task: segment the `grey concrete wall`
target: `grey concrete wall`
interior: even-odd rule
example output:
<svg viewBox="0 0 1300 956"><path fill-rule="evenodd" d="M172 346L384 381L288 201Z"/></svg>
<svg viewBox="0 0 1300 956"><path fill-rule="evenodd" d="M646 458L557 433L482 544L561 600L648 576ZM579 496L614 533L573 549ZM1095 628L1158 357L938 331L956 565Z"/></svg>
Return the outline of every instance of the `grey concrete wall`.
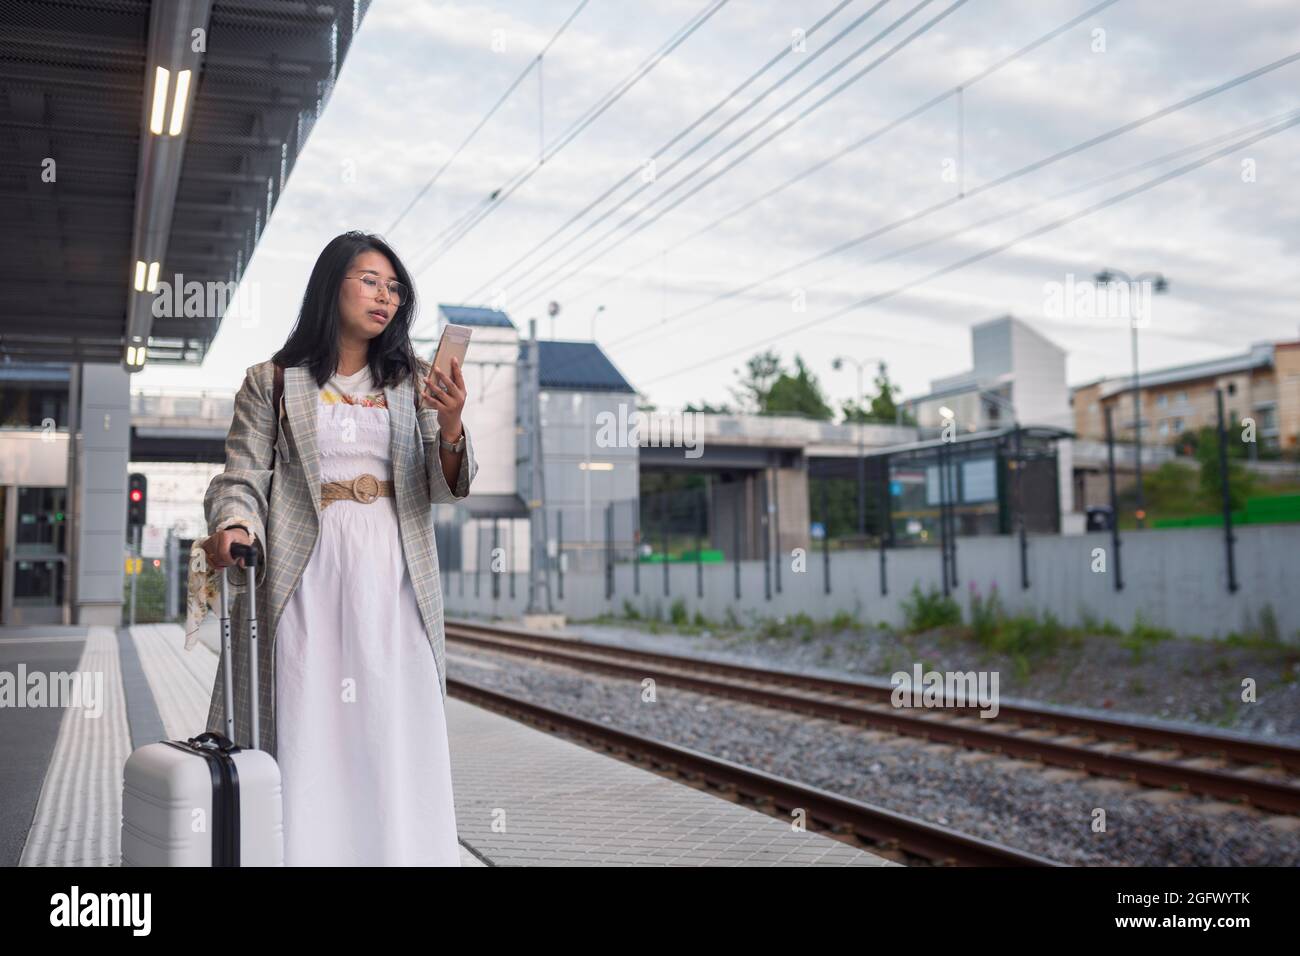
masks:
<svg viewBox="0 0 1300 956"><path fill-rule="evenodd" d="M995 582L1007 609L1051 611L1065 624L1080 624L1085 614L1129 629L1141 614L1146 623L1189 636L1218 637L1251 630L1265 606L1271 606L1283 637L1300 637L1300 525L1279 525L1236 528L1237 593L1228 593L1223 532L1210 529L1168 529L1122 534L1123 591L1114 590L1114 561L1109 533L1029 537L1029 589L1022 589L1017 540L1013 537L958 538L957 567L960 585L954 594L968 616L971 584L986 594ZM804 613L821 620L843 610L869 622L903 623L901 604L916 582L923 590L940 585L941 566L938 548L892 550L887 553L887 594L881 595L879 551L831 554L829 594L825 593L822 554L809 551L804 571L795 571L787 552L778 593L773 574L771 598L766 597L762 561L740 562L740 599L735 598L735 564L703 565L703 597L698 596L696 565L670 564L667 595L662 566L642 565L639 594L634 593L631 565L616 566L614 596L606 601L604 574L566 574L564 599L555 608L573 618L589 618L604 613L623 614L625 599L645 615L666 614L674 600L681 598L691 616L698 610L711 620L725 619L729 607L739 620ZM474 600L472 575L468 575L461 598L454 572L444 576L445 603L449 614L518 617L527 603L526 581L519 575L514 602L509 601L507 581L501 583L501 598L493 603L486 571L480 599ZM1105 551L1106 572L1093 572L1094 548Z"/></svg>

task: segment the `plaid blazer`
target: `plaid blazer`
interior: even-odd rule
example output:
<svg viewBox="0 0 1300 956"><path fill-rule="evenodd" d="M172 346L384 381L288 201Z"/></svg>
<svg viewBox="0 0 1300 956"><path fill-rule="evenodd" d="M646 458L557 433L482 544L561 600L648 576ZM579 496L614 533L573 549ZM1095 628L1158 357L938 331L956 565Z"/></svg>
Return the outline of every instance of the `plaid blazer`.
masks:
<svg viewBox="0 0 1300 956"><path fill-rule="evenodd" d="M274 467L271 472L273 363L269 360L250 367L235 399L233 421L225 443L226 468L211 481L203 502L210 534L236 522L247 525L260 555L255 581L258 634L260 748L275 756L275 633L285 606L296 589L316 543L320 527L320 471L317 436L319 389L308 366L286 368ZM390 452L395 501L406 564L434 658L444 700L446 691L443 609L438 560L432 526L432 505L465 499L478 468L468 428L464 428L465 450L455 490L448 487L438 451L439 426L436 409L415 408L415 384L409 376L397 386L384 388L390 419ZM249 738L248 626L246 622L247 572L235 565L228 573L234 666L235 743L246 744ZM224 674L219 665L205 729L224 733ZM420 360L420 375L427 374L430 363Z"/></svg>

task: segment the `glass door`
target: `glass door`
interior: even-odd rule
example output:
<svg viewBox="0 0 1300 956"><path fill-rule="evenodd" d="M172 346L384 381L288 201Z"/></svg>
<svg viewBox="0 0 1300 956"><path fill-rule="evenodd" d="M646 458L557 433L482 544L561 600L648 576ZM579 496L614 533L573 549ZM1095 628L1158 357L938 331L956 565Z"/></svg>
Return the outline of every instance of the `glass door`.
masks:
<svg viewBox="0 0 1300 956"><path fill-rule="evenodd" d="M10 486L4 489L4 551L5 557L3 599L0 616L5 624L15 625L63 623L65 614L67 569L66 510L67 489L63 487Z"/></svg>

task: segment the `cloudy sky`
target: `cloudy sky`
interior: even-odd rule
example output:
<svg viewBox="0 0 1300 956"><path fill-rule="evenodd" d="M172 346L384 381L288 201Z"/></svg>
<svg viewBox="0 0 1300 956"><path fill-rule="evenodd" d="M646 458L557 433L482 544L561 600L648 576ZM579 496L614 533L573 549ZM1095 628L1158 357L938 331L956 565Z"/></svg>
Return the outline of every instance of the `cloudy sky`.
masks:
<svg viewBox="0 0 1300 956"><path fill-rule="evenodd" d="M311 265L329 238L351 227L381 232L416 273L423 306L418 331L432 329L437 303L501 304L522 329L536 316L544 338L553 335L546 304L560 303L554 337L587 340L597 308L595 338L634 385L663 409L697 400L724 401L744 358L771 346L789 363L799 353L837 405L855 391L855 374L831 369L835 355L885 360L909 396L970 365L969 326L1009 312L1065 347L1071 384L1129 370L1127 325L1110 317L1050 309L1050 284L1086 280L1100 267L1162 272L1172 283L1141 335L1143 369L1244 351L1252 341L1300 338L1300 129L1277 127L1300 116L1300 59L1059 159L1056 155L1300 51L1300 11L1293 0L1237 0L1233 3L1117 0L1020 56L1014 54L1102 4L1094 0L729 0L590 0L546 53L541 70L527 76L395 229L395 221L577 8L580 0L476 3L374 0L333 92L244 278L257 287L258 314L224 324L200 373L155 365L136 378L135 388L191 384L234 390L247 367L271 356L289 334ZM1107 201L1218 153L1222 156L1112 204ZM504 196L468 230L457 228L499 188ZM561 232L567 222L629 175L627 183ZM626 92L574 137L573 130L623 88ZM695 23L699 27L665 57L660 52ZM791 49L796 30L807 32L803 50ZM1099 210L1050 229L1098 203Z"/></svg>

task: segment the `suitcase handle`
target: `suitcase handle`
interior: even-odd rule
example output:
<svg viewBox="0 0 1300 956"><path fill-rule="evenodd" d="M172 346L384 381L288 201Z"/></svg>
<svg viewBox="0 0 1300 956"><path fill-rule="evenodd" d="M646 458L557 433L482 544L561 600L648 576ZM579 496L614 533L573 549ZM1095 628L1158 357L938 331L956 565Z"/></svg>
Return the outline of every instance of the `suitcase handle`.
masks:
<svg viewBox="0 0 1300 956"><path fill-rule="evenodd" d="M237 560L242 559L248 576L246 605L249 631L248 663L250 684L250 721L251 739L246 749L255 750L260 749L258 638L256 607L256 571L258 563L257 548L252 545L233 543L230 548L231 556ZM228 568L223 567L220 583L221 623L221 652L224 676L224 689L227 738L238 745L234 732L233 653L231 645L231 629L228 605Z"/></svg>
<svg viewBox="0 0 1300 956"><path fill-rule="evenodd" d="M227 752L238 748L229 738L218 733L212 732L206 732L190 739L186 742L196 747L223 752Z"/></svg>
<svg viewBox="0 0 1300 956"><path fill-rule="evenodd" d="M255 546L251 545L246 545L236 542L232 542L230 546L231 557L237 559L243 559L244 566L251 569L257 565L257 550Z"/></svg>

